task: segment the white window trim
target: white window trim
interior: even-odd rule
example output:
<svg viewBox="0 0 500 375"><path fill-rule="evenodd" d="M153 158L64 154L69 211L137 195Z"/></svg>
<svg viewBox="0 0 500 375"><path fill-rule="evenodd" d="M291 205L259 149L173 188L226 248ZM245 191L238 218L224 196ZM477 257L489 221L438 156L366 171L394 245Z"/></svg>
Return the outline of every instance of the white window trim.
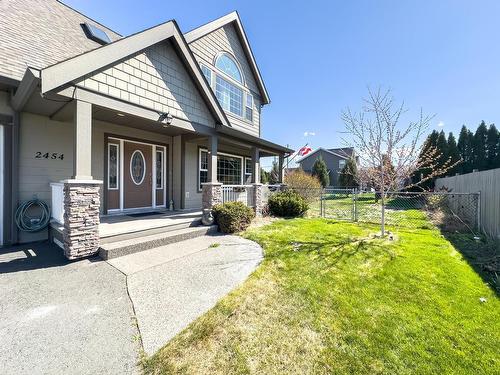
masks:
<svg viewBox="0 0 500 375"><path fill-rule="evenodd" d="M108 143L107 158L108 158L107 167L107 189L110 190L119 190L120 188L120 174L121 176L120 165L121 161L120 146L118 143ZM116 187L110 187L110 151L112 146L116 147L117 149L117 169L116 174L117 172L117 178Z"/></svg>
<svg viewBox="0 0 500 375"><path fill-rule="evenodd" d="M155 155L155 190L162 190L164 187L164 179L165 153L163 148L159 150L159 146L156 146ZM159 188L156 183L157 179L157 168L156 164L157 160L157 153L161 153L162 164L161 167L161 185Z"/></svg>
<svg viewBox="0 0 500 375"><path fill-rule="evenodd" d="M244 167L245 169L244 171L245 177L253 175L252 174L252 172L248 173L246 171L246 165L247 161L251 161L249 162L252 163L252 158L245 157L244 159L245 159L244 163L245 163Z"/></svg>
<svg viewBox="0 0 500 375"><path fill-rule="evenodd" d="M339 169L343 169L346 164L346 160L342 159L340 159L338 163L338 165ZM341 166L342 161L343 163Z"/></svg>
<svg viewBox="0 0 500 375"><path fill-rule="evenodd" d="M245 170L245 161L246 157L238 155L230 154L231 153L218 152L217 155L219 155L237 158L241 160L241 164L240 164L242 169L240 174L241 176L240 180L240 184L243 185L244 184ZM202 171L207 171L208 173L208 169L201 169L201 153L203 152L207 152L208 154L208 149L203 148L199 148L198 161L198 180L201 186L201 182L200 173Z"/></svg>
<svg viewBox="0 0 500 375"><path fill-rule="evenodd" d="M250 90L244 85L234 79L218 69L215 65L210 66L205 62L199 60L199 66L203 65L207 69L211 71L211 75L210 76L211 80L209 83L212 90L215 95L216 79L217 75L239 88L243 91L242 100L242 116L241 116L230 111L223 110L228 113L227 114L239 119L252 126L254 125L255 111L256 111L254 106L255 100L254 96ZM246 104L247 96L249 94L252 98L252 122L246 118L246 109L248 108Z"/></svg>
<svg viewBox="0 0 500 375"><path fill-rule="evenodd" d="M147 174L147 169L146 160L144 155L141 150L135 150L132 154L130 158L129 166L130 176L133 183L138 186L142 184ZM143 161L144 166L144 170L141 181L138 184L133 177L132 168L132 162L136 153L140 153L141 156Z"/></svg>
<svg viewBox="0 0 500 375"><path fill-rule="evenodd" d="M232 81L245 88L246 80L242 67L237 58L231 53L227 51L220 51L214 58L213 63L213 67L224 76L229 78ZM242 79L242 83L236 80L232 77L219 69L217 66L217 62L219 58L224 55L227 55L236 65L238 69Z"/></svg>

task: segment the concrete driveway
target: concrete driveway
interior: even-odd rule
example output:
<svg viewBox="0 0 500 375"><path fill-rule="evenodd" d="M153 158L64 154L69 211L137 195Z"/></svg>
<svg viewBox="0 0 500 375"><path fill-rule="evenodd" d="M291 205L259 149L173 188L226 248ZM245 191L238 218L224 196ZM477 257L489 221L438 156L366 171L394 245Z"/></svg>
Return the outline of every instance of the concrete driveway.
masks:
<svg viewBox="0 0 500 375"><path fill-rule="evenodd" d="M0 250L0 374L127 374L139 372L136 366L140 346L131 303L128 297L124 275L113 267L97 258L73 262L66 261L59 249L46 243Z"/></svg>
<svg viewBox="0 0 500 375"><path fill-rule="evenodd" d="M141 348L150 356L199 316L215 305L217 301L246 279L262 260L262 249L255 243L236 236L216 236L196 238L103 262L98 257L74 262L66 261L59 248L44 243L0 251L0 350L0 374L132 374L140 372L136 365Z"/></svg>

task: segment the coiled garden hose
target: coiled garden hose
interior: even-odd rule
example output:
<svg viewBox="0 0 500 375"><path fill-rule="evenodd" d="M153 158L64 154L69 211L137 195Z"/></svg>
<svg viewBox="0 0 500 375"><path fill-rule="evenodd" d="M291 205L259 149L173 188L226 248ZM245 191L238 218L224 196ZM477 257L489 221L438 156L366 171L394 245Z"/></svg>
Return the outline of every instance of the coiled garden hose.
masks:
<svg viewBox="0 0 500 375"><path fill-rule="evenodd" d="M48 226L50 219L50 213L48 205L43 201L36 199L31 199L33 200L26 201L20 204L16 211L15 216L15 221L18 228L23 231L28 232L36 232L42 230ZM36 210L37 207L39 207L38 211L42 211L36 216L30 216L29 211L32 210Z"/></svg>

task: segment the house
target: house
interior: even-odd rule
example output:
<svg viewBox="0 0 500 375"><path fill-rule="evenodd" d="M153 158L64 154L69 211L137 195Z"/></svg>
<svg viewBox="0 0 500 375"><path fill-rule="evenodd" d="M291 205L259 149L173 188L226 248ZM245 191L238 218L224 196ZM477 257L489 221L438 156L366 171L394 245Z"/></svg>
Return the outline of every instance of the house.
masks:
<svg viewBox="0 0 500 375"><path fill-rule="evenodd" d="M339 187L338 177L340 172L344 167L348 159L353 157L357 160L354 148L338 148L326 149L321 147L296 160L301 169L308 173L312 173L313 166L316 160L321 157L325 162L329 172L330 186Z"/></svg>
<svg viewBox="0 0 500 375"><path fill-rule="evenodd" d="M239 16L234 12L183 34L176 21L172 20L125 37L56 0L5 0L0 3L0 120L1 167L0 242L6 244L46 239L51 231L56 232L58 242L70 259L95 253L99 246L99 224L101 219L113 215L164 209L182 210L208 208L222 200L223 186L253 184L254 207L259 212L259 158L278 155L281 164L290 149L261 138L261 111L270 99ZM19 231L15 224L15 211L19 204L34 197L46 202L52 211L52 223L48 230L32 233Z"/></svg>

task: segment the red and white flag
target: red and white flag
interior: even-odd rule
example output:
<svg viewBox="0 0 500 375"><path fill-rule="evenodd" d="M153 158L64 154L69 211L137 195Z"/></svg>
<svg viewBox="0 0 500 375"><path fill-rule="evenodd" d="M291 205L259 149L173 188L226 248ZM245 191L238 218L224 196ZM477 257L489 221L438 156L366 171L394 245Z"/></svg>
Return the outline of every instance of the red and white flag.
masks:
<svg viewBox="0 0 500 375"><path fill-rule="evenodd" d="M299 149L298 153L300 156L304 156L308 154L313 151L312 150L311 147L307 146L305 146L300 149Z"/></svg>

